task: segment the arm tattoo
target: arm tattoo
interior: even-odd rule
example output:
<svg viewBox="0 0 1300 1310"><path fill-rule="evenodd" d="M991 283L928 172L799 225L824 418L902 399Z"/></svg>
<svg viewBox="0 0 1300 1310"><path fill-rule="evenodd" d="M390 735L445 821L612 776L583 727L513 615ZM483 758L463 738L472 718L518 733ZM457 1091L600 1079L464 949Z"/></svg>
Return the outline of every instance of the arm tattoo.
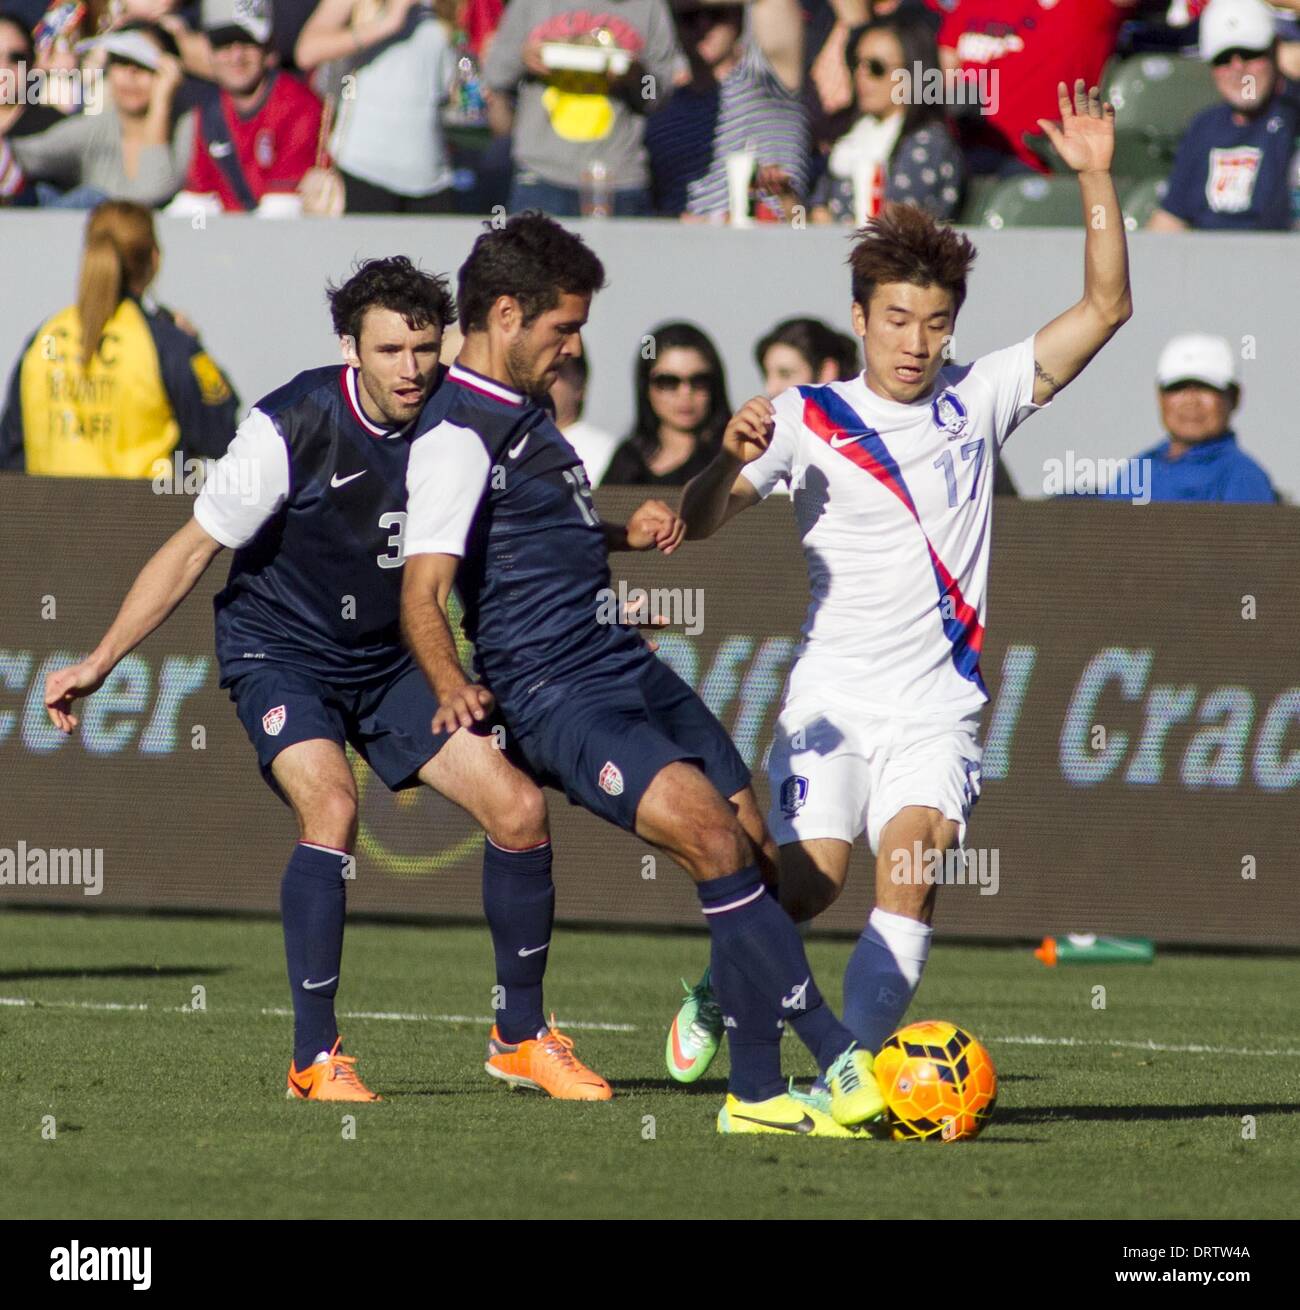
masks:
<svg viewBox="0 0 1300 1310"><path fill-rule="evenodd" d="M1042 379L1053 392L1058 391L1061 385L1050 373L1043 369L1040 363L1035 358L1034 367L1035 376Z"/></svg>

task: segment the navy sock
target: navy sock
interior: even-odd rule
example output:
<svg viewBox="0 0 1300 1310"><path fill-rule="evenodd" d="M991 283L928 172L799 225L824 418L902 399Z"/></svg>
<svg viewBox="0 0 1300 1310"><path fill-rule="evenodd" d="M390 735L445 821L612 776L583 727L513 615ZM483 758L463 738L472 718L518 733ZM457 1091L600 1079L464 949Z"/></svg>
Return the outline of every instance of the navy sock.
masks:
<svg viewBox="0 0 1300 1310"><path fill-rule="evenodd" d="M341 966L346 896L343 874L348 856L343 852L301 842L296 845L281 882L281 908L287 964L294 1011L294 1063L300 1070L310 1064L319 1051L332 1049L338 1037L334 1006Z"/></svg>
<svg viewBox="0 0 1300 1310"><path fill-rule="evenodd" d="M494 946L499 1003L495 1017L500 1038L511 1044L534 1038L547 1026L543 1006L543 982L554 915L554 886L551 875L552 849L550 842L524 850L505 850L486 839L483 866L483 903Z"/></svg>
<svg viewBox="0 0 1300 1310"><path fill-rule="evenodd" d="M742 974L776 1014L786 1019L814 1056L823 1072L854 1040L825 1003L812 976L799 931L771 893L763 886L757 865L751 865L735 873L697 884L697 890L718 954L728 960Z"/></svg>
<svg viewBox="0 0 1300 1310"><path fill-rule="evenodd" d="M719 949L715 938L711 955L710 976L714 992L724 1013L730 1061L729 1091L741 1100L753 1102L765 1100L786 1091L786 1084L782 1076L780 1048L781 1026L774 1006L756 990L727 953Z"/></svg>

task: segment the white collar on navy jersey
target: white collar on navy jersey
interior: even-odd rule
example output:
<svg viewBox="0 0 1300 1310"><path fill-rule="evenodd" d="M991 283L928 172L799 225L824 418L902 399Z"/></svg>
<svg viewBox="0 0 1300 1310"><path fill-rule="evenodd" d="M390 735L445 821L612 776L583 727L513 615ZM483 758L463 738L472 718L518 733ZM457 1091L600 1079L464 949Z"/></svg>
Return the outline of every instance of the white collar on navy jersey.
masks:
<svg viewBox="0 0 1300 1310"><path fill-rule="evenodd" d="M524 405L525 399L522 393L506 387L502 384L456 362L451 365L448 374L448 379L504 402L516 405Z"/></svg>
<svg viewBox="0 0 1300 1310"><path fill-rule="evenodd" d="M373 423L364 412L357 389L357 369L347 364L345 368L345 394L354 417L372 436L388 439L399 437L410 427L409 423L400 428Z"/></svg>

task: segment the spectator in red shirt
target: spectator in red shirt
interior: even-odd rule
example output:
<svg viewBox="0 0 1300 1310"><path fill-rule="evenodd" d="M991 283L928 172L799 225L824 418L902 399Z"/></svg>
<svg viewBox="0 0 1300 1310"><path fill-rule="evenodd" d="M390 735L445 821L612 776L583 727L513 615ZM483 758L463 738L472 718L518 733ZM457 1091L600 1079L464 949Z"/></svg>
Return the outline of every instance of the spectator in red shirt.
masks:
<svg viewBox="0 0 1300 1310"><path fill-rule="evenodd" d="M204 0L202 25L212 51L212 72L219 88L199 107L193 154L184 190L176 205L182 210L200 206L199 197L216 197L224 211L270 210L265 197L294 193L303 176L315 164L322 113L321 101L301 80L276 67L270 48L271 20L269 0Z"/></svg>
<svg viewBox="0 0 1300 1310"><path fill-rule="evenodd" d="M1058 82L1071 87L1077 77L1094 86L1114 48L1120 24L1138 0L953 0L939 30L938 42L945 67L958 67L969 77L983 76L987 79L989 112L969 112L961 119L962 139L970 172L1002 174L1047 169L1021 140L1024 132L1037 133L1037 120L1056 118Z"/></svg>

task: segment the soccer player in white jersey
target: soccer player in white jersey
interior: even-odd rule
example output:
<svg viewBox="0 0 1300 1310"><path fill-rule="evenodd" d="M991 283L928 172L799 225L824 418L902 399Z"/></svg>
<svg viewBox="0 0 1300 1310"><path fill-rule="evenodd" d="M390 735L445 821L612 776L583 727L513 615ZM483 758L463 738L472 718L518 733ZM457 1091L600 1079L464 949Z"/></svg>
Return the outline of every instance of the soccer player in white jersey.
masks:
<svg viewBox="0 0 1300 1310"><path fill-rule="evenodd" d="M681 510L690 538L705 538L788 482L809 569L812 598L770 752L771 829L779 845L781 902L796 921L808 921L831 904L843 888L853 843L864 831L876 859L876 904L845 970L844 1023L872 1053L900 1025L929 953L935 886L921 877L945 851L959 850L980 783L979 715L987 695L978 662L983 642L995 461L1009 433L1078 375L1132 313L1124 225L1110 167L1114 143L1114 110L1078 80L1072 97L1059 85L1061 125L1041 124L1079 179L1086 225L1083 295L1076 304L1020 343L959 366L946 357L975 251L968 239L909 205L891 206L862 230L851 255L854 328L865 344L866 371L851 381L789 388L774 399L753 398L731 419L716 460L685 488ZM716 1049L722 1021L706 975L679 1010L666 1044L669 1073L683 1083L700 1077Z"/></svg>

